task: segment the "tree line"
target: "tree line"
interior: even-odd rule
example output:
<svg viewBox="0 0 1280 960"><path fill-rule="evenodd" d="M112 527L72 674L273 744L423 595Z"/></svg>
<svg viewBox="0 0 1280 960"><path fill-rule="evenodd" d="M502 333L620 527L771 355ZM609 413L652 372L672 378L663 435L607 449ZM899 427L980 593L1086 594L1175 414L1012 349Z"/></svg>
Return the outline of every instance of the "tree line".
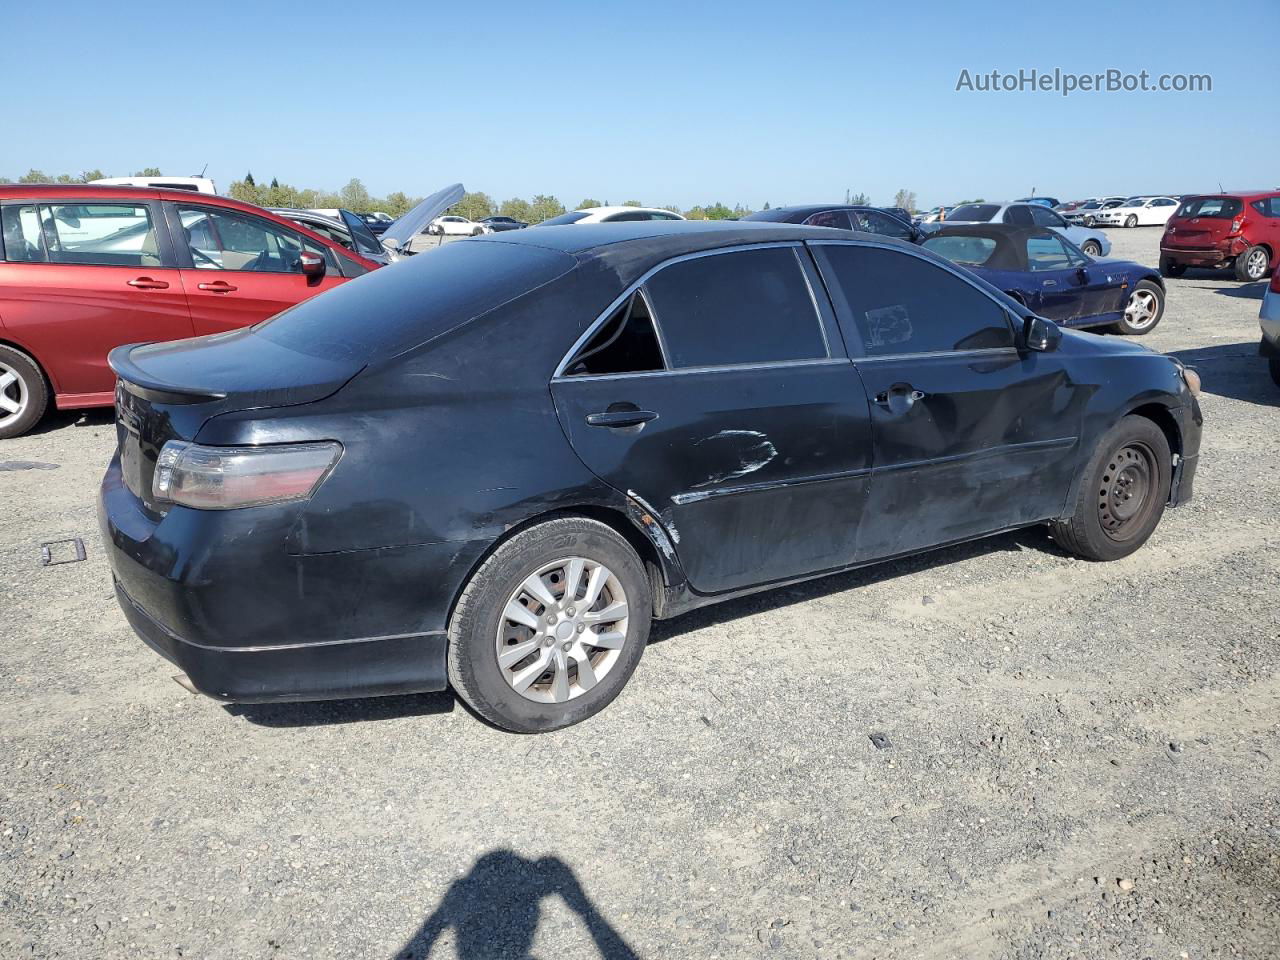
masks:
<svg viewBox="0 0 1280 960"><path fill-rule="evenodd" d="M231 183L227 190L227 196L263 207L344 208L359 212L384 212L397 218L422 200L397 190L383 197L373 196L357 177L337 191L314 188L298 188L273 178L267 183L259 182L250 171L242 178ZM529 201L519 197L496 201L484 191L468 192L447 212L474 220L492 216L505 216L534 225L570 210L554 195L537 194ZM755 211L738 203L731 207L719 201L683 209L675 205L659 206L693 220L717 220L740 219ZM98 169L53 177L33 168L16 183L84 183L109 176ZM914 191L898 190L891 205L914 211L916 199ZM585 209L610 205L610 201L585 198L571 209ZM867 194L846 192L845 203L871 205ZM163 177L159 168L148 167L129 175L137 177ZM627 206L647 206L632 198L621 203ZM0 183L16 182L0 175ZM768 211L772 207L767 201L760 209Z"/></svg>

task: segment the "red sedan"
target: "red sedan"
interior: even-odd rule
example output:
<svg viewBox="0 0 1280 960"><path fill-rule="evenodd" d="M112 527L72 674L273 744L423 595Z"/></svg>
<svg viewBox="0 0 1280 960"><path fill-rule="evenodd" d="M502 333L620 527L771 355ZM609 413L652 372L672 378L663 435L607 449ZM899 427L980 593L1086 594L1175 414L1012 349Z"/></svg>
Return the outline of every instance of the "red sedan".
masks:
<svg viewBox="0 0 1280 960"><path fill-rule="evenodd" d="M101 186L3 185L0 194L0 439L27 432L42 416L51 397L59 409L112 405L115 376L106 364L108 351L125 343L179 339L249 326L380 265L295 223L257 207L223 197L174 190Z"/></svg>

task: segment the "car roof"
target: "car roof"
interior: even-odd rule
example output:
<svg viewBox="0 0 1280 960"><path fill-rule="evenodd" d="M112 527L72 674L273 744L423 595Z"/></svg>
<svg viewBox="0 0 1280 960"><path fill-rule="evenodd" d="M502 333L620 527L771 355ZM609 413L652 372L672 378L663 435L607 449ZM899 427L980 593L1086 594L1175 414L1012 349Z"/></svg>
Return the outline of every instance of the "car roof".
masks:
<svg viewBox="0 0 1280 960"><path fill-rule="evenodd" d="M817 213L829 211L842 210L875 211L893 215L893 207L881 207L869 204L829 203L831 204L812 204L777 207L755 212L744 218L744 222L788 222L793 218L804 218Z"/></svg>
<svg viewBox="0 0 1280 960"><path fill-rule="evenodd" d="M571 212L579 212L594 215L633 211L673 213L673 211L644 206L620 205L610 205L608 206L603 206L583 208Z"/></svg>
<svg viewBox="0 0 1280 960"><path fill-rule="evenodd" d="M1219 197L1247 200L1280 195L1280 188L1270 190L1246 190L1182 195L1186 200Z"/></svg>

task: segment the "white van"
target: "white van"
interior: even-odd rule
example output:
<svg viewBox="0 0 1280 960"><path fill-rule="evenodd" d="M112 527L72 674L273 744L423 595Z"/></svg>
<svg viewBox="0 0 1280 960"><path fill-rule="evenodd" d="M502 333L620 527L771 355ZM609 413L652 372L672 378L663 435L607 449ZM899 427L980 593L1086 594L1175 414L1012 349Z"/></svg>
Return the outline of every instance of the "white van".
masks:
<svg viewBox="0 0 1280 960"><path fill-rule="evenodd" d="M118 177L97 179L88 182L95 185L147 187L151 188L183 190L192 192L216 195L216 186L212 179L204 177L165 177Z"/></svg>

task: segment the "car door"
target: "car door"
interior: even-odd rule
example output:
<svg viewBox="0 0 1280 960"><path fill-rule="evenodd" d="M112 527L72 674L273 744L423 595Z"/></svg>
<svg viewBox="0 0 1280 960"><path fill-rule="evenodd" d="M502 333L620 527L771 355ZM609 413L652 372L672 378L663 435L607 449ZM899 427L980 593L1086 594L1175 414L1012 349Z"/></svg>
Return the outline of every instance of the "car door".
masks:
<svg viewBox="0 0 1280 960"><path fill-rule="evenodd" d="M1026 234L1021 241L1025 247L1028 271L1031 276L1031 285L1039 294L1039 302L1030 305L1041 315L1062 324L1069 324L1086 313L1086 278L1071 260L1061 237L1049 229Z"/></svg>
<svg viewBox="0 0 1280 960"><path fill-rule="evenodd" d="M0 264L0 325L16 341L34 354L50 375L61 406L110 403L115 379L107 364L107 355L114 347L131 342L168 340L192 336L193 326L158 202L95 200L73 199L6 203L2 209L4 262Z"/></svg>
<svg viewBox="0 0 1280 960"><path fill-rule="evenodd" d="M1021 350L1004 302L957 270L909 250L835 241L811 241L870 405L873 441L871 488L859 532L858 561L874 560L967 539L1060 515L1076 465L1081 409L1090 391L1075 386L1061 354Z"/></svg>
<svg viewBox="0 0 1280 960"><path fill-rule="evenodd" d="M1174 199L1166 197L1160 197L1151 201L1146 211L1147 218L1146 222L1152 225L1164 225L1173 214L1178 204Z"/></svg>
<svg viewBox="0 0 1280 960"><path fill-rule="evenodd" d="M857 375L845 352L808 253L799 244L768 244L678 258L653 271L589 329L551 384L562 425L580 459L598 476L650 512L667 533L692 587L700 593L717 593L842 567L852 562L867 489L871 444L867 403Z"/></svg>
<svg viewBox="0 0 1280 960"><path fill-rule="evenodd" d="M275 222L233 208L185 202L166 202L167 219L175 236L182 281L196 334L202 335L250 326L344 281L334 252ZM318 279L305 276L301 271L300 254L304 249L325 256L326 274Z"/></svg>

